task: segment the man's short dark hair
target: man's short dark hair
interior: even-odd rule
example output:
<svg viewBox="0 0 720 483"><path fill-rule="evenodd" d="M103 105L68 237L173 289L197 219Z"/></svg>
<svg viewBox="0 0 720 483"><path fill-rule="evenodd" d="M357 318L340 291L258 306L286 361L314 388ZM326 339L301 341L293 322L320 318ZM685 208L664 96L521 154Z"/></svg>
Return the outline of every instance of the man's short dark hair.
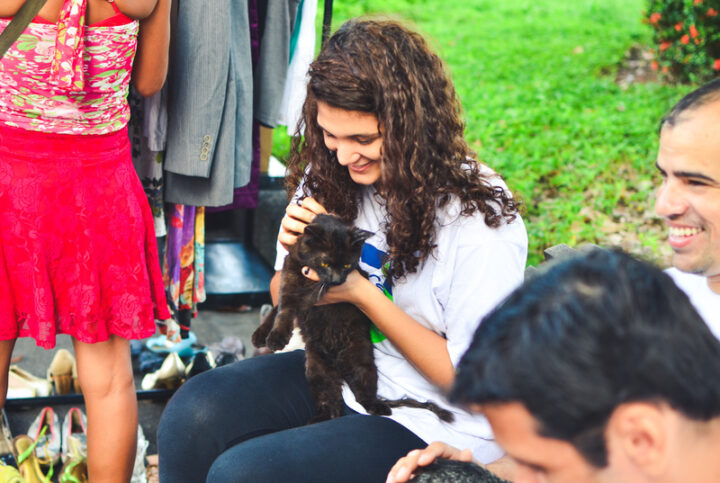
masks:
<svg viewBox="0 0 720 483"><path fill-rule="evenodd" d="M451 400L467 404L522 403L538 422L538 434L569 442L595 467L608 465L604 434L605 426L616 407L626 402L639 401L664 402L690 419L706 421L720 415L720 345L684 294L662 270L620 252L597 249L585 255L571 259L528 281L483 319L468 350L461 360L450 396Z"/></svg>
<svg viewBox="0 0 720 483"><path fill-rule="evenodd" d="M668 126L672 127L682 120L683 115L692 110L699 108L720 98L720 77L711 81L686 95L679 101L675 105L660 121L659 129L661 132L663 127Z"/></svg>
<svg viewBox="0 0 720 483"><path fill-rule="evenodd" d="M449 482L456 483L509 483L508 481L498 477L486 469L472 462L465 462L443 459L437 459L429 465L419 467L414 471L415 475L410 481L414 483L445 483Z"/></svg>

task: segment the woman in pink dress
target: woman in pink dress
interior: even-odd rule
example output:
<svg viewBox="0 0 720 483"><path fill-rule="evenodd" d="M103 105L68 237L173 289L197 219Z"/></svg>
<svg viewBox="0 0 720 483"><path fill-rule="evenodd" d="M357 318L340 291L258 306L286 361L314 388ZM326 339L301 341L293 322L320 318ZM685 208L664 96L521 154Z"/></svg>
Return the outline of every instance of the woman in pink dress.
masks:
<svg viewBox="0 0 720 483"><path fill-rule="evenodd" d="M0 61L0 290L0 403L4 404L9 363L16 337L33 337L39 347L54 348L56 333L71 335L88 416L88 461L90 482L129 481L136 452L137 406L128 340L147 337L155 333L155 319L169 319L159 267L152 217L143 189L133 169L126 126L130 114L126 99L130 80L146 96L160 89L167 74L170 0L47 0L44 8ZM0 5L0 32L4 29L25 0L1 0Z"/></svg>

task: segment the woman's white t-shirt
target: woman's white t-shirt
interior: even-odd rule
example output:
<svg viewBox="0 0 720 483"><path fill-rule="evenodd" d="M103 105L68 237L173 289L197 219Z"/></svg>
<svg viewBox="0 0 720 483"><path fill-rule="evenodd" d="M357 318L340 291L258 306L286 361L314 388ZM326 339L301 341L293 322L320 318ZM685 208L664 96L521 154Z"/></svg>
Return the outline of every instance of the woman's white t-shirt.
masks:
<svg viewBox="0 0 720 483"><path fill-rule="evenodd" d="M482 318L498 303L522 282L527 256L527 233L519 215L513 222L495 229L487 227L480 212L469 217L460 215L460 203L455 199L439 211L437 218L436 249L417 271L390 285L384 276L381 264L386 248L385 237L381 230L385 217L385 208L378 202L374 187L367 187L364 191L355 226L376 233L365 242L360 264L373 282L391 298L397 306L422 325L444 336L453 365L457 366ZM426 442L443 441L459 448L470 448L475 458L484 463L494 461L504 454L495 443L489 423L482 415L471 413L448 403L440 389L431 383L403 357L389 340L377 332L374 336L375 360L378 371L378 395L388 399L410 397L420 401L432 401L454 412L455 422L445 423L429 410L412 408L394 408L390 418L403 425ZM351 390L345 385L343 394L346 404L358 413L366 414L365 410L355 399ZM286 252L279 244L275 268L280 271ZM500 177L492 177L492 183L507 189Z"/></svg>

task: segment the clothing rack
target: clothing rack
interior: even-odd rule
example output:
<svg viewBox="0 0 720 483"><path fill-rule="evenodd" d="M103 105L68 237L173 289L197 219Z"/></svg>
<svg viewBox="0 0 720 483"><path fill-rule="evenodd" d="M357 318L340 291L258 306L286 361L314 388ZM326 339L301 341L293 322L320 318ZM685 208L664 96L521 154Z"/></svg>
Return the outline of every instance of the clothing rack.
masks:
<svg viewBox="0 0 720 483"><path fill-rule="evenodd" d="M332 20L333 0L325 0L324 5L324 9L322 29L322 36L321 45L324 46L329 36Z"/></svg>
<svg viewBox="0 0 720 483"><path fill-rule="evenodd" d="M204 308L237 307L244 305L256 306L270 302L269 283L274 271L269 260L263 259L253 242L257 216L259 222L271 222L265 213L258 213L256 208L236 213L230 212L225 214L219 213L206 215L207 228L205 252L205 274L207 301L199 305ZM325 45L329 36L332 22L333 0L324 0L321 45ZM260 190L283 190L283 179L261 175ZM239 218L240 227L236 226L233 231L226 228L234 222L227 217ZM265 243L274 243L274 239Z"/></svg>

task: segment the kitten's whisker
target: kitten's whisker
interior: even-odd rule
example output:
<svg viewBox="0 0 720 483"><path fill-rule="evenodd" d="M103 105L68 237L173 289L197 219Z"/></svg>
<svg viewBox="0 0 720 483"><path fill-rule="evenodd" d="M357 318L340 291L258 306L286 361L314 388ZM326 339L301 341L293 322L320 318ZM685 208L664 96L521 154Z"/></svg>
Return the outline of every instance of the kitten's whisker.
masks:
<svg viewBox="0 0 720 483"><path fill-rule="evenodd" d="M319 302L328 290L328 283L326 282L321 282L317 295L316 303L317 302Z"/></svg>

